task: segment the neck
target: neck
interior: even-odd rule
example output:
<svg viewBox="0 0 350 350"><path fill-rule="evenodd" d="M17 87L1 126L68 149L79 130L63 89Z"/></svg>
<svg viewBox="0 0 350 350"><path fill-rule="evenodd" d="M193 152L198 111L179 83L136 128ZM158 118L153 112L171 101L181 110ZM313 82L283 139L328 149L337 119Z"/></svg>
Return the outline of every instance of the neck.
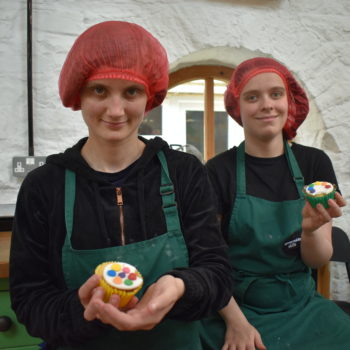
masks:
<svg viewBox="0 0 350 350"><path fill-rule="evenodd" d="M271 158L279 156L284 154L284 144L283 137L282 136L267 140L263 140L254 138L254 140L246 137L245 140L245 152L250 155L261 158Z"/></svg>
<svg viewBox="0 0 350 350"><path fill-rule="evenodd" d="M142 154L146 144L137 138L137 139L121 143L115 143L115 144L100 142L94 139L88 138L81 151L83 157L92 169L103 172L112 173L121 171L137 160Z"/></svg>

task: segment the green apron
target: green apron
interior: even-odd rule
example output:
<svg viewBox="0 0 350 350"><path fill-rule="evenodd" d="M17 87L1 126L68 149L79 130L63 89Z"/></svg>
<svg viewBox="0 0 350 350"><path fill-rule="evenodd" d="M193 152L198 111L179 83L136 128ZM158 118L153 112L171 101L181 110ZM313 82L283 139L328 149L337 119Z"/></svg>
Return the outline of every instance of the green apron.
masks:
<svg viewBox="0 0 350 350"><path fill-rule="evenodd" d="M76 250L72 248L71 241L75 195L75 173L66 169L65 213L67 233L62 252L62 263L65 278L68 288L75 289L79 288L94 272L95 267L103 261L123 261L138 267L144 278L144 286L137 296L141 297L147 287L157 280L160 276L177 267L188 267L188 254L186 245L181 231L177 208L175 201L174 188L169 176L166 160L162 151L157 154L161 164L161 181L160 192L162 196L163 208L167 226L167 233L148 240L122 246L111 247L95 250ZM111 327L103 336L89 340L87 344L73 349L91 350L102 349L134 350L145 348L155 350L197 350L201 349L198 333L198 321L189 323L171 320L164 320L152 330L146 331L121 332ZM72 349L67 346L59 349Z"/></svg>
<svg viewBox="0 0 350 350"><path fill-rule="evenodd" d="M268 350L282 350L286 349L301 350L350 350L350 318L331 301L323 298L315 290L315 286L309 270L298 255L287 255L282 248L285 241L301 228L301 214L304 203L302 189L304 184L301 172L289 145L285 141L285 152L290 170L299 193L299 199L279 202L269 201L246 194L245 159L244 141L239 147L237 153L237 179L236 198L230 219L229 233L230 258L233 268L234 290L233 295L250 323L260 332L263 341ZM224 322L216 315L202 322L201 337L205 349L221 349L224 340L225 328Z"/></svg>

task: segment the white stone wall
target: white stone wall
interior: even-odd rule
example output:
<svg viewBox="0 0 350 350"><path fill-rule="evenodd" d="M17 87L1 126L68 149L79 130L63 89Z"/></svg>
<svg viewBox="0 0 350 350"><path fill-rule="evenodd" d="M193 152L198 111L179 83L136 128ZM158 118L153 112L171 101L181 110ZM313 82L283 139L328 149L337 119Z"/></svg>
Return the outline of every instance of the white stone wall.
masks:
<svg viewBox="0 0 350 350"><path fill-rule="evenodd" d="M235 65L243 59L257 55L272 56L286 64L296 75L308 92L313 104L313 111L309 121L301 127L299 140L306 144L323 148L333 161L342 191L350 204L350 139L348 135L350 128L349 112L350 108L350 2L346 0L301 0L295 1L279 0L98 0L33 0L33 87L35 155L46 155L63 150L87 132L79 113L62 108L58 95L57 80L63 61L76 36L91 25L104 20L124 20L140 24L156 36L167 49L172 68L188 65L192 62L200 62ZM27 140L26 30L26 0L0 0L0 78L2 90L0 97L1 112L0 117L0 192L0 215L11 215L20 183L19 179L12 176L12 157L28 155ZM350 290L341 267L335 266L332 270L332 290L334 298L350 300ZM334 222L350 233L350 205L344 211L344 216Z"/></svg>

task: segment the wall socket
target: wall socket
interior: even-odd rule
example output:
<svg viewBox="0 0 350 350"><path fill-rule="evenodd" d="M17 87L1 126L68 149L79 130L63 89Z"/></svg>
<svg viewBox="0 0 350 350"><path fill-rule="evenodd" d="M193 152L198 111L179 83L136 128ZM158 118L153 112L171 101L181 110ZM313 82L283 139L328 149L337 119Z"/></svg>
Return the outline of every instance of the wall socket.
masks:
<svg viewBox="0 0 350 350"><path fill-rule="evenodd" d="M17 157L13 157L12 164L13 176L18 177L24 177L32 170L40 166L45 164L46 160L46 157L42 156L21 156Z"/></svg>

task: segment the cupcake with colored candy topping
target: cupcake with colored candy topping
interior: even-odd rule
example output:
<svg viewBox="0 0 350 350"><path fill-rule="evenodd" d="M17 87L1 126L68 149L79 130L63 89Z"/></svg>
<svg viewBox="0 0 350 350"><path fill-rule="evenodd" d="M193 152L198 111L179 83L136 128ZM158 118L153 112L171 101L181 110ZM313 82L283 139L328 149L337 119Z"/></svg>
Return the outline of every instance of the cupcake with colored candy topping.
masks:
<svg viewBox="0 0 350 350"><path fill-rule="evenodd" d="M318 203L322 204L325 208L329 208L328 201L330 199L334 199L336 190L336 186L328 182L322 181L316 181L304 187L303 191L305 195L305 197L309 202L314 209Z"/></svg>
<svg viewBox="0 0 350 350"><path fill-rule="evenodd" d="M101 276L100 285L105 291L104 301L107 302L112 294L116 294L120 296L120 301L119 308L127 305L131 298L141 289L143 284L143 280L142 276L138 270L133 266L127 263L121 262L106 262L99 265L95 268L95 273Z"/></svg>

